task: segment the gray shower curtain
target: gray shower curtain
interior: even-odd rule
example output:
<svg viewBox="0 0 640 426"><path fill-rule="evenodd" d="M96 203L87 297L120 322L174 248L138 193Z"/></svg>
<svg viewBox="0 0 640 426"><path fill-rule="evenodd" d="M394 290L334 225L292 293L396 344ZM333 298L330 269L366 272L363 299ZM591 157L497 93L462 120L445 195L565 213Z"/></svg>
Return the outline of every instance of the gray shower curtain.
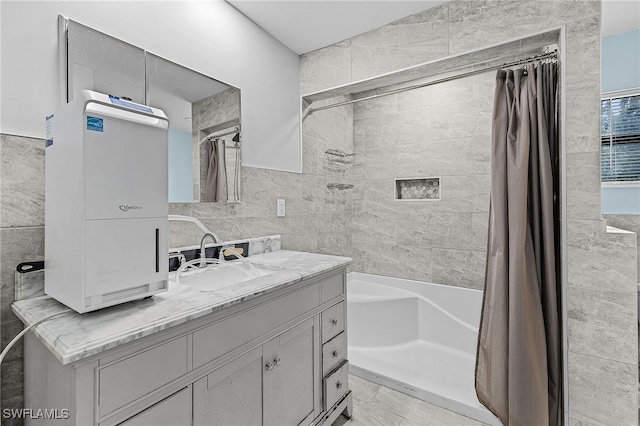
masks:
<svg viewBox="0 0 640 426"><path fill-rule="evenodd" d="M560 425L561 377L561 362L559 300L559 245L557 217L558 187L557 161L558 157L557 124L557 63L539 63L523 69L497 71L494 101L492 137L492 172L485 286L476 360L475 385L479 400L506 425Z"/></svg>
<svg viewBox="0 0 640 426"><path fill-rule="evenodd" d="M206 177L205 196L205 201L227 201L228 196L227 185L226 160L225 141L220 139L207 140L207 151L208 165Z"/></svg>

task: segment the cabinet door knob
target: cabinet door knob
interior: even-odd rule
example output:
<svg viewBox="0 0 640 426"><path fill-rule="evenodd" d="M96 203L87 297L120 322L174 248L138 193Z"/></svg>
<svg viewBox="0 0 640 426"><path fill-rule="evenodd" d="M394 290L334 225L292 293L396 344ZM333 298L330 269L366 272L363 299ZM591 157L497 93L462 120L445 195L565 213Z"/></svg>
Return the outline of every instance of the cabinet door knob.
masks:
<svg viewBox="0 0 640 426"><path fill-rule="evenodd" d="M332 357L336 358L334 357L338 357L338 352L339 351L335 350L331 353Z"/></svg>
<svg viewBox="0 0 640 426"><path fill-rule="evenodd" d="M274 368L274 364L272 362L268 362L270 363L265 364L265 370L270 371Z"/></svg>
<svg viewBox="0 0 640 426"><path fill-rule="evenodd" d="M342 384L339 380L336 384L336 388L339 389L341 389L343 385Z"/></svg>
<svg viewBox="0 0 640 426"><path fill-rule="evenodd" d="M276 366L280 365L281 359L279 358L274 359L274 362L273 362L275 366Z"/></svg>
<svg viewBox="0 0 640 426"><path fill-rule="evenodd" d="M335 324L336 326L338 322L337 319L331 319L330 321L331 325L335 326Z"/></svg>

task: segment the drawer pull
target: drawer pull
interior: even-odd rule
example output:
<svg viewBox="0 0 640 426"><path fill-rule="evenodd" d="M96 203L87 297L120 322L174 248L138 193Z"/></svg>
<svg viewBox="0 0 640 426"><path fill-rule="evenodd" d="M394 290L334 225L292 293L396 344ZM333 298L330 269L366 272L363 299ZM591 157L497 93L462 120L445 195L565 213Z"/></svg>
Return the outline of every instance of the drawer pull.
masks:
<svg viewBox="0 0 640 426"><path fill-rule="evenodd" d="M337 319L331 319L330 322L330 324L334 326L337 325L338 322Z"/></svg>
<svg viewBox="0 0 640 426"><path fill-rule="evenodd" d="M341 389L343 385L342 384L339 380L336 384L336 388L339 389Z"/></svg>
<svg viewBox="0 0 640 426"><path fill-rule="evenodd" d="M331 356L335 358L338 357L338 352L339 351L335 350L331 353Z"/></svg>
<svg viewBox="0 0 640 426"><path fill-rule="evenodd" d="M271 362L267 362L269 363L265 364L265 370L269 371L273 370L276 366L280 365L281 361L281 359L280 358L276 358Z"/></svg>

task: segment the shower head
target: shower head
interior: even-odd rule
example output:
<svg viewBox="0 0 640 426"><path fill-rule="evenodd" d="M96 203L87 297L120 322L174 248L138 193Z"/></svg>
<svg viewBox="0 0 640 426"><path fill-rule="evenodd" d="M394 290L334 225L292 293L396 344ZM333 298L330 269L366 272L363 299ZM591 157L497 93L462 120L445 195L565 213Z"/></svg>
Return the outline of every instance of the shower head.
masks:
<svg viewBox="0 0 640 426"><path fill-rule="evenodd" d="M240 135L239 133L235 133L237 134L233 137L232 141L235 142L240 142Z"/></svg>

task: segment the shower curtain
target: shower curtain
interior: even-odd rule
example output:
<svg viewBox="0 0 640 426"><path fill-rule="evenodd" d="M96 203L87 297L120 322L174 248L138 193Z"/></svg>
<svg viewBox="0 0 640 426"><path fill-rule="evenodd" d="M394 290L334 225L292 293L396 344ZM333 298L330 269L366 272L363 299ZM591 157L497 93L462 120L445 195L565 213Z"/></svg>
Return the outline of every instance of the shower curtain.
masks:
<svg viewBox="0 0 640 426"><path fill-rule="evenodd" d="M205 201L227 201L227 185L226 162L225 141L220 139L207 140L207 163L208 165L206 177L205 196Z"/></svg>
<svg viewBox="0 0 640 426"><path fill-rule="evenodd" d="M475 385L479 400L506 425L560 425L560 405L562 384L559 307L559 247L558 216L557 63L538 63L525 69L497 71L494 99L492 137L492 172L485 286L476 360Z"/></svg>

